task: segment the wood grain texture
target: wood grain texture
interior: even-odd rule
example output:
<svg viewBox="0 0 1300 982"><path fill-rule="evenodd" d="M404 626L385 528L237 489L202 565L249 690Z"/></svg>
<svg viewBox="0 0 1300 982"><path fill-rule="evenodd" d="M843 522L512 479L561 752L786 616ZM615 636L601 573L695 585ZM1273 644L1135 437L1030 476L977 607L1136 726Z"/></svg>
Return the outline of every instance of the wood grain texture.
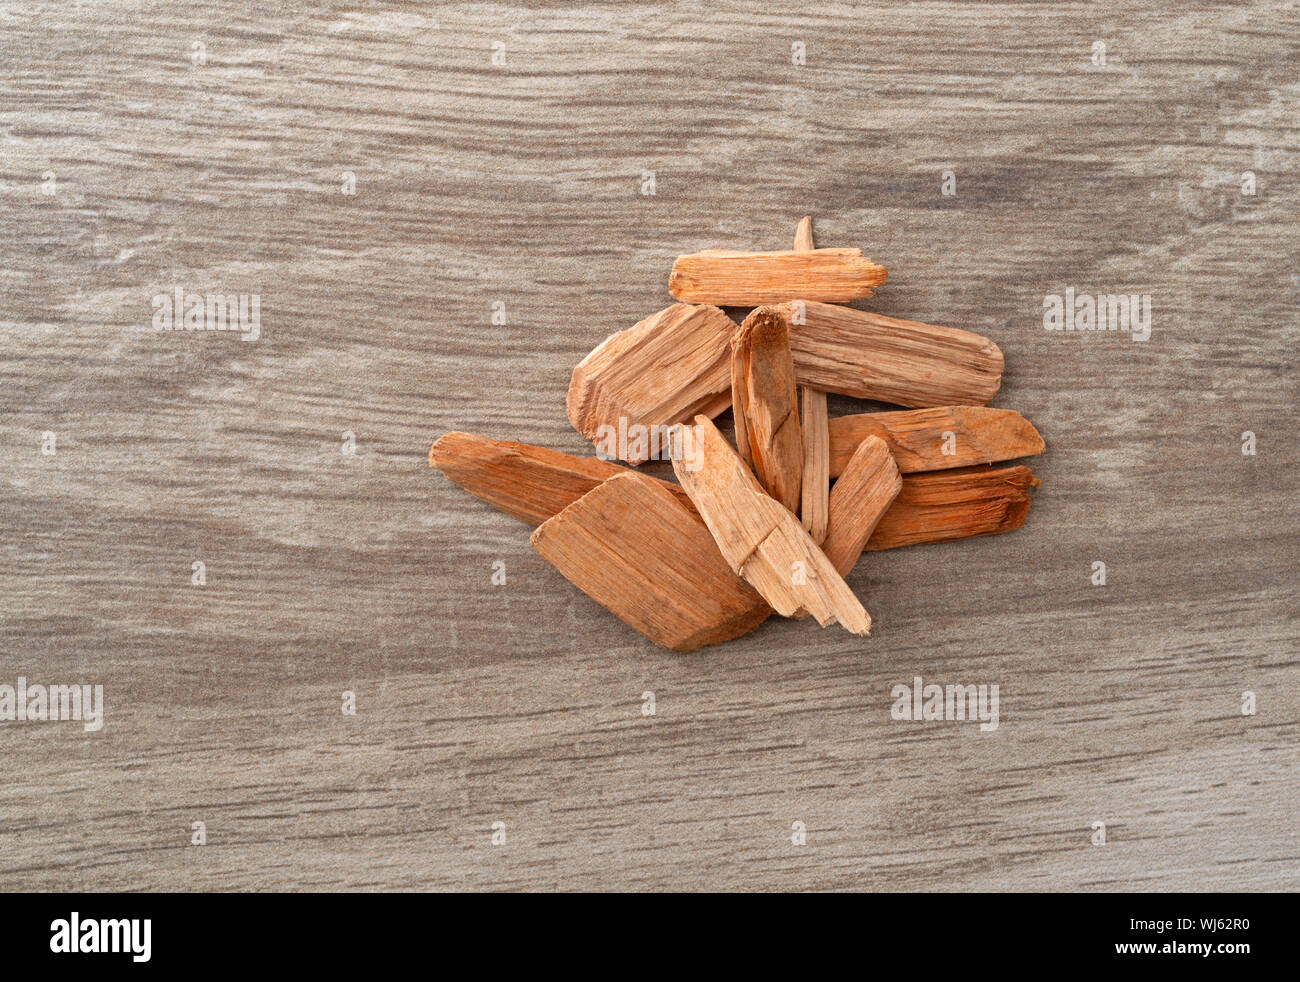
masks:
<svg viewBox="0 0 1300 982"><path fill-rule="evenodd" d="M70 724L0 723L0 886L12 889L1300 889L1297 624L1296 393L1300 20L1290 4L978 4L814 5L783 13L756 3L622 5L213 2L16 3L0 12L0 528L0 679L104 684L107 723L96 735ZM848 581L872 602L873 638L772 618L750 636L686 657L663 654L582 595L530 549L526 527L469 496L426 467L431 441L459 429L590 455L563 411L572 367L604 337L668 305L667 276L676 255L714 248L782 250L805 213L823 244L859 246L890 273L865 310L972 330L997 342L1007 362L996 404L1032 419L1050 448L1032 464L1042 483L1026 526L1010 535L866 554ZM261 338L149 332L152 296L175 288L261 295ZM1001 727L892 721L890 689L913 680L1001 685ZM1151 294L1151 339L1043 330L1043 300L1066 290ZM832 396L831 416L882 408ZM357 716L340 714L342 691L356 692ZM206 822L207 845L189 845L193 821ZM206 587L189 585L194 561L206 562Z"/></svg>

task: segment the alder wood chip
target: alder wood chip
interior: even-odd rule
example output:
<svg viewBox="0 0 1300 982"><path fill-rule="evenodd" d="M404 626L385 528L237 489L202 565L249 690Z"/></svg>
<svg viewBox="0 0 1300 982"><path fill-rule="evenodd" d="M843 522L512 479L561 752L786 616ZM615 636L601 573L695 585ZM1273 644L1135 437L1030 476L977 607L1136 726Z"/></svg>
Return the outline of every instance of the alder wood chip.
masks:
<svg viewBox="0 0 1300 982"><path fill-rule="evenodd" d="M687 510L661 483L629 470L605 481L537 528L531 536L531 546L578 588L656 644L681 653L733 639L754 629L772 612L761 596L731 570L699 516Z"/></svg>
<svg viewBox="0 0 1300 982"><path fill-rule="evenodd" d="M793 364L789 349L787 327L783 318L761 307L746 318L732 338L732 394L737 444L741 458L752 466L759 481L771 496L794 514L798 513L802 488L803 450Z"/></svg>
<svg viewBox="0 0 1300 982"><path fill-rule="evenodd" d="M822 546L827 530L829 499L829 441L827 399L824 391L802 385L799 389L802 412L801 422L804 456L800 515L803 526L815 543ZM797 253L815 249L811 216L805 216L798 222L792 246Z"/></svg>
<svg viewBox="0 0 1300 982"><path fill-rule="evenodd" d="M687 422L699 414L711 417L723 411L730 402L730 338L736 323L716 306L695 306L678 303L646 318L632 327L612 335L590 352L574 369L566 401L567 416L580 434L598 443L606 453L637 465L651 458L650 439L641 439L641 430Z"/></svg>
<svg viewBox="0 0 1300 982"><path fill-rule="evenodd" d="M902 490L877 526L866 546L867 552L927 543L935 543L1012 531L1023 525L1030 505L1029 489L1038 487L1040 483L1026 466L1019 465L1005 468L977 467L913 474L904 477Z"/></svg>
<svg viewBox="0 0 1300 982"><path fill-rule="evenodd" d="M878 524L901 490L903 481L898 468L885 442L877 437L870 436L861 442L831 492L829 500L829 525L823 548L827 557L842 576L848 576Z"/></svg>
<svg viewBox="0 0 1300 982"><path fill-rule="evenodd" d="M829 421L829 473L833 478L841 473L859 444L870 435L885 441L903 473L939 470L1008 460L1035 455L1043 451L1045 445L1041 435L1021 414L1012 410L965 406L948 406L939 408L846 415Z"/></svg>
<svg viewBox="0 0 1300 982"><path fill-rule="evenodd" d="M826 393L809 387L802 387L802 432L804 453L801 518L803 525L815 543L821 545L826 538L829 510L830 452L827 401Z"/></svg>
<svg viewBox="0 0 1300 982"><path fill-rule="evenodd" d="M995 395L1000 385L1003 362L1002 352L990 339L962 330L899 319L810 300L776 305L790 323L790 343L798 383L827 391L915 408L954 405L984 405Z"/></svg>
<svg viewBox="0 0 1300 982"><path fill-rule="evenodd" d="M749 582L777 612L789 617L806 608L823 627L835 620L855 634L868 634L871 619L836 570L787 509L766 494L748 467L706 417L698 416L693 435L682 442L691 452L673 458L673 469L732 569Z"/></svg>
<svg viewBox="0 0 1300 982"><path fill-rule="evenodd" d="M843 302L873 296L873 288L885 282L886 270L862 255L861 249L830 248L805 251L750 252L714 250L679 256L673 266L669 280L669 291L677 299L689 302L746 307L797 299Z"/></svg>
<svg viewBox="0 0 1300 982"><path fill-rule="evenodd" d="M470 433L452 432L440 437L430 448L429 463L458 485L502 511L534 526L546 521L608 478L631 472L621 465L593 457L578 457L541 447L510 441L498 441ZM679 486L668 482L659 482L693 510L693 506Z"/></svg>

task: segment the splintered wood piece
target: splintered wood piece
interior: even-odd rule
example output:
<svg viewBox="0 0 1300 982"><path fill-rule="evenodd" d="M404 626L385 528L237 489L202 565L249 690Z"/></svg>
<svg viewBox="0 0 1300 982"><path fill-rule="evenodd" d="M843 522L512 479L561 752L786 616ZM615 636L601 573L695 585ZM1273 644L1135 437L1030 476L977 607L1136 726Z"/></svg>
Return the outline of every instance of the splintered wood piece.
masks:
<svg viewBox="0 0 1300 982"><path fill-rule="evenodd" d="M620 465L596 458L583 458L536 446L510 441L497 441L469 433L451 432L438 439L430 448L429 463L458 485L502 511L534 526L546 521L608 478L630 472ZM679 486L665 482L659 482L693 510L693 506Z"/></svg>
<svg viewBox="0 0 1300 982"><path fill-rule="evenodd" d="M729 341L736 323L717 307L675 304L604 340L574 368L566 403L568 417L580 434L596 442L604 454L639 465L655 454L651 443L657 429L692 420L697 413L713 417L725 409L730 401L730 360Z"/></svg>
<svg viewBox="0 0 1300 982"><path fill-rule="evenodd" d="M751 306L797 299L843 302L873 296L873 288L885 282L886 270L863 256L860 249L828 248L803 251L748 252L713 250L679 256L673 266L669 280L669 291L677 299L693 303L708 303L723 306Z"/></svg>
<svg viewBox="0 0 1300 982"><path fill-rule="evenodd" d="M950 406L928 409L858 414L839 417L829 422L830 474L833 478L841 473L859 444L870 435L885 441L903 473L940 470L1008 460L1035 455L1043 451L1045 442L1034 427L1020 414L1012 410L964 406Z"/></svg>
<svg viewBox="0 0 1300 982"><path fill-rule="evenodd" d="M908 475L904 477L902 490L877 526L865 549L871 551L927 543L936 543L1011 531L1023 526L1030 503L1029 490L1041 484L1027 467L1018 465L1005 468L975 467Z"/></svg>
<svg viewBox="0 0 1300 982"><path fill-rule="evenodd" d="M826 556L843 577L849 574L881 519L899 494L903 483L899 470L885 442L877 437L870 436L861 442L829 495L829 526L823 547Z"/></svg>
<svg viewBox="0 0 1300 982"><path fill-rule="evenodd" d="M806 252L815 250L812 227L812 220L810 216L804 216L797 225L794 240L793 248L795 252Z"/></svg>
<svg viewBox="0 0 1300 982"><path fill-rule="evenodd" d="M803 526L815 543L821 546L827 533L829 481L829 440L826 392L802 385L799 389L802 409L802 432L804 453L803 476L800 513ZM811 217L805 216L797 225L793 246L795 252L806 252L815 249Z"/></svg>
<svg viewBox="0 0 1300 982"><path fill-rule="evenodd" d="M653 642L676 652L686 652L732 639L755 629L771 612L761 596L733 572L700 519L681 505L661 483L629 470L604 482L538 527L531 536L531 546L578 588Z"/></svg>
<svg viewBox="0 0 1300 982"><path fill-rule="evenodd" d="M626 468L594 458L583 458L527 444L491 440L477 435L455 432L442 437L430 448L430 464L467 491L499 509L531 525L537 525L562 510L607 478L631 472ZM1029 503L1027 488L1039 485L1027 467L999 469L980 467L903 476L903 489L867 544L868 551L952 540L1011 531L1023 525ZM657 482L694 513L695 505L677 483Z"/></svg>
<svg viewBox="0 0 1300 982"><path fill-rule="evenodd" d="M827 400L826 393L809 387L802 387L802 433L804 450L801 517L803 526L816 544L821 545L826 539L829 509L829 438Z"/></svg>
<svg viewBox="0 0 1300 982"><path fill-rule="evenodd" d="M806 608L822 626L837 621L854 634L868 634L871 618L827 558L812 541L789 510L768 496L745 464L707 417L698 416L691 435L682 439L683 455L673 457L673 468L731 568L753 586L778 613L789 617Z"/></svg>
<svg viewBox="0 0 1300 982"><path fill-rule="evenodd" d="M954 405L984 405L999 389L1003 364L1002 352L991 340L967 331L894 318L810 300L777 305L789 320L791 347L798 383L827 391L915 408Z"/></svg>
<svg viewBox="0 0 1300 982"><path fill-rule="evenodd" d="M789 349L787 327L783 318L760 308L746 318L732 338L732 398L737 444L742 459L751 464L759 481L772 497L796 515L799 509L803 471L803 450L793 364Z"/></svg>

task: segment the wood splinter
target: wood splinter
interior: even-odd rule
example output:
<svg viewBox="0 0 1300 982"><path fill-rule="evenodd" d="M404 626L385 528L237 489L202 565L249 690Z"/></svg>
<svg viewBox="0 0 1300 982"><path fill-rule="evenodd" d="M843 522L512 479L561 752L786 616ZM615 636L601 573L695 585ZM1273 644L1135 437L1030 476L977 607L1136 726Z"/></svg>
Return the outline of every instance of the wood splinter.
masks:
<svg viewBox="0 0 1300 982"><path fill-rule="evenodd" d="M730 640L755 629L772 612L762 597L730 568L704 524L659 482L630 470L602 483L537 528L530 537L533 548L582 591L658 645L683 653Z"/></svg>
<svg viewBox="0 0 1300 982"><path fill-rule="evenodd" d="M785 320L760 307L747 317L732 338L732 400L737 447L742 459L752 466L759 481L773 498L796 515L799 510L803 475L803 447L793 366Z"/></svg>
<svg viewBox="0 0 1300 982"><path fill-rule="evenodd" d="M829 560L808 536L791 512L766 494L759 482L709 419L699 415L690 437L683 434L681 455L674 455L673 468L732 570L749 582L779 614L789 617L805 608L823 626L836 621L854 634L869 634L870 617Z"/></svg>
<svg viewBox="0 0 1300 982"><path fill-rule="evenodd" d="M827 397L825 392L809 386L801 386L799 390L802 413L801 424L804 454L800 516L803 526L815 543L821 546L827 534L829 482L829 438ZM804 216L797 225L794 241L794 252L808 252L814 248L811 216Z"/></svg>
<svg viewBox="0 0 1300 982"><path fill-rule="evenodd" d="M809 387L802 387L802 429L804 452L801 519L812 540L821 546L826 536L829 512L830 451L828 414L826 393Z"/></svg>

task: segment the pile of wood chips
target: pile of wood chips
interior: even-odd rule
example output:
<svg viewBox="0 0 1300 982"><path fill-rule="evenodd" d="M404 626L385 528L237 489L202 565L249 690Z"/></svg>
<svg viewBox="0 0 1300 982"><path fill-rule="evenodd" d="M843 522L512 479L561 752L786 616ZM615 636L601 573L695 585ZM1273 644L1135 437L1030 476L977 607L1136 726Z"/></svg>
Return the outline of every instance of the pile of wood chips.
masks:
<svg viewBox="0 0 1300 982"><path fill-rule="evenodd" d="M1004 356L994 342L970 332L873 314L837 305L872 295L887 273L856 249L813 248L810 218L801 220L791 252L706 251L676 259L668 288L680 302L606 339L574 369L566 407L574 428L597 444L601 456L581 458L538 447L453 431L432 444L429 464L481 499L534 526L531 545L573 584L655 643L679 652L733 639L756 628L772 612L868 634L871 619L844 579L863 552L1012 531L1024 523L1035 478L1026 466L990 467L991 463L1038 454L1045 446L1036 429L1013 410L983 408L999 389ZM910 408L828 419L828 391ZM669 456L680 484L661 481L603 458L639 465L657 454ZM734 449L710 420L732 407L737 445ZM719 306L756 308L738 326Z"/></svg>

